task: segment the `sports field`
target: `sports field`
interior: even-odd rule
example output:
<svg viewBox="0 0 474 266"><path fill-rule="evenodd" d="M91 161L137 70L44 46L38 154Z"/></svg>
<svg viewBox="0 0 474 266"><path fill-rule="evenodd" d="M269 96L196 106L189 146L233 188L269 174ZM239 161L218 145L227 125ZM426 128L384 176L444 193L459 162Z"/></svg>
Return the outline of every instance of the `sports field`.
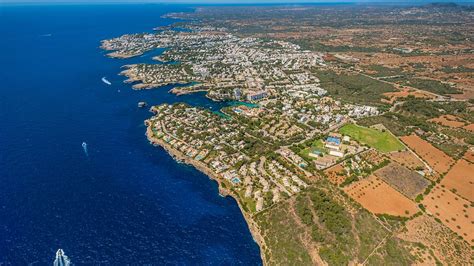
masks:
<svg viewBox="0 0 474 266"><path fill-rule="evenodd" d="M378 150L382 152L390 152L395 151L404 150L404 146L398 139L388 132L383 132L377 129L369 128L364 127L353 124L347 124L340 128L340 133L349 136L353 139L363 144L365 144Z"/></svg>

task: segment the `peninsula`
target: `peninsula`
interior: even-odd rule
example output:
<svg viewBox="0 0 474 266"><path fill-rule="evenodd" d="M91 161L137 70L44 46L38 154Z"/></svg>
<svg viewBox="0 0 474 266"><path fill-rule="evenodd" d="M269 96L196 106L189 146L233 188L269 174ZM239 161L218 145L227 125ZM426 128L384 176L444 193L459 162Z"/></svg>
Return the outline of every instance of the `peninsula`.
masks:
<svg viewBox="0 0 474 266"><path fill-rule="evenodd" d="M474 204L472 194L460 182L472 188L474 166L472 101L450 95L464 93L449 84L438 90L429 90L415 82L404 84L395 76L405 75L380 66L368 74L352 50L348 53L321 51L289 36L289 29L282 26L280 34L273 33L284 7L266 7L266 16L273 12L274 26L252 32L245 15L239 18L230 16L226 7L214 8L200 9L196 13L169 14L173 17L200 19L157 30L153 33L129 34L103 41L101 46L114 58L130 58L158 48L166 48L162 55L154 57L156 64L128 64L122 73L136 90L158 88L167 85L177 85L170 92L178 95L203 91L213 100L235 102L217 112L184 104L151 106L152 117L146 120L146 136L152 144L163 148L177 159L193 166L218 182L220 193L235 198L261 251L264 265L357 264L386 264L439 263L456 264L469 261L472 257ZM312 16L320 11L313 7L289 10L285 22L295 26L301 23L297 14ZM444 130L446 138L458 138L459 152L451 156L437 130ZM330 21L344 13L346 9L333 7ZM370 25L385 25L381 14L388 11L376 9L380 16ZM463 171L471 171L465 182L455 179ZM337 34L345 25L331 26ZM247 7L246 14L254 13L256 7ZM444 197L452 207L443 206ZM369 24L362 18L361 27ZM407 7L405 12L416 12ZM362 9L353 12L368 12Z"/></svg>

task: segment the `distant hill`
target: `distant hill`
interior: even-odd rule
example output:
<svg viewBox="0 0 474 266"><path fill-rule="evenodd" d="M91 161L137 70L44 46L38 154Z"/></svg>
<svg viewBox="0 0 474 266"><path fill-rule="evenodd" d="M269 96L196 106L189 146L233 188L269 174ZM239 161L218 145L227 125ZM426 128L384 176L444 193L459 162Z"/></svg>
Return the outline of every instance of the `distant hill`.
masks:
<svg viewBox="0 0 474 266"><path fill-rule="evenodd" d="M425 7L430 7L445 8L454 8L459 7L459 5L453 2L446 2L448 3L442 2L434 2L436 3L432 3L425 5Z"/></svg>

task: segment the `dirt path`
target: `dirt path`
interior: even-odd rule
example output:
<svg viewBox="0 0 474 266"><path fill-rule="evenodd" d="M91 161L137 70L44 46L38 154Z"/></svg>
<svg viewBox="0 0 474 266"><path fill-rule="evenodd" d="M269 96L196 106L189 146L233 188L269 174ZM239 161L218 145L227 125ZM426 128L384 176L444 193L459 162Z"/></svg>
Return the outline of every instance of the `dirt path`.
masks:
<svg viewBox="0 0 474 266"><path fill-rule="evenodd" d="M289 202L289 210L290 218L294 220L297 226L302 229L304 233L300 238L300 239L302 243L305 247L312 260L315 265L328 265L327 263L323 261L319 255L319 253L318 246L311 240L311 236L306 225L301 222L297 214L294 206L295 202L295 198L291 198L293 199ZM313 217L315 217L314 212L313 213Z"/></svg>

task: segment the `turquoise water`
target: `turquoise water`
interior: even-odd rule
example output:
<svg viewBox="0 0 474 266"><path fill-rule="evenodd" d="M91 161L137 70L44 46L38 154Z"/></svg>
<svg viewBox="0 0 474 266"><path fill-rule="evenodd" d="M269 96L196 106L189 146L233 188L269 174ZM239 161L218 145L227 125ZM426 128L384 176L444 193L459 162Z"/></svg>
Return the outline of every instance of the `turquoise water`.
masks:
<svg viewBox="0 0 474 266"><path fill-rule="evenodd" d="M242 105L250 108L258 108L259 106L258 104L254 103L245 102L239 101L234 101L236 102L232 102L231 105L234 106Z"/></svg>
<svg viewBox="0 0 474 266"><path fill-rule="evenodd" d="M107 58L99 47L100 40L128 33L149 31L154 27L168 25L172 20L160 18L164 13L190 10L186 6L132 4L128 5L82 5L0 6L0 57L2 62L0 72L0 198L0 265L51 265L57 249L62 248L75 264L125 265L166 264L261 265L259 248L253 240L237 205L233 199L219 197L216 183L192 167L177 163L162 149L151 146L146 140L143 121L152 115L144 108L137 108L137 102L145 101L150 105L165 103L183 102L215 111L230 104L213 102L200 93L178 97L168 93L170 86L151 90L133 91L129 84L123 84L124 77L117 75L124 64L141 62L152 63L151 57L158 54L163 50L152 51L143 56L125 60ZM107 85L100 80L105 76L113 85ZM87 143L87 157L82 146L83 142Z"/></svg>

